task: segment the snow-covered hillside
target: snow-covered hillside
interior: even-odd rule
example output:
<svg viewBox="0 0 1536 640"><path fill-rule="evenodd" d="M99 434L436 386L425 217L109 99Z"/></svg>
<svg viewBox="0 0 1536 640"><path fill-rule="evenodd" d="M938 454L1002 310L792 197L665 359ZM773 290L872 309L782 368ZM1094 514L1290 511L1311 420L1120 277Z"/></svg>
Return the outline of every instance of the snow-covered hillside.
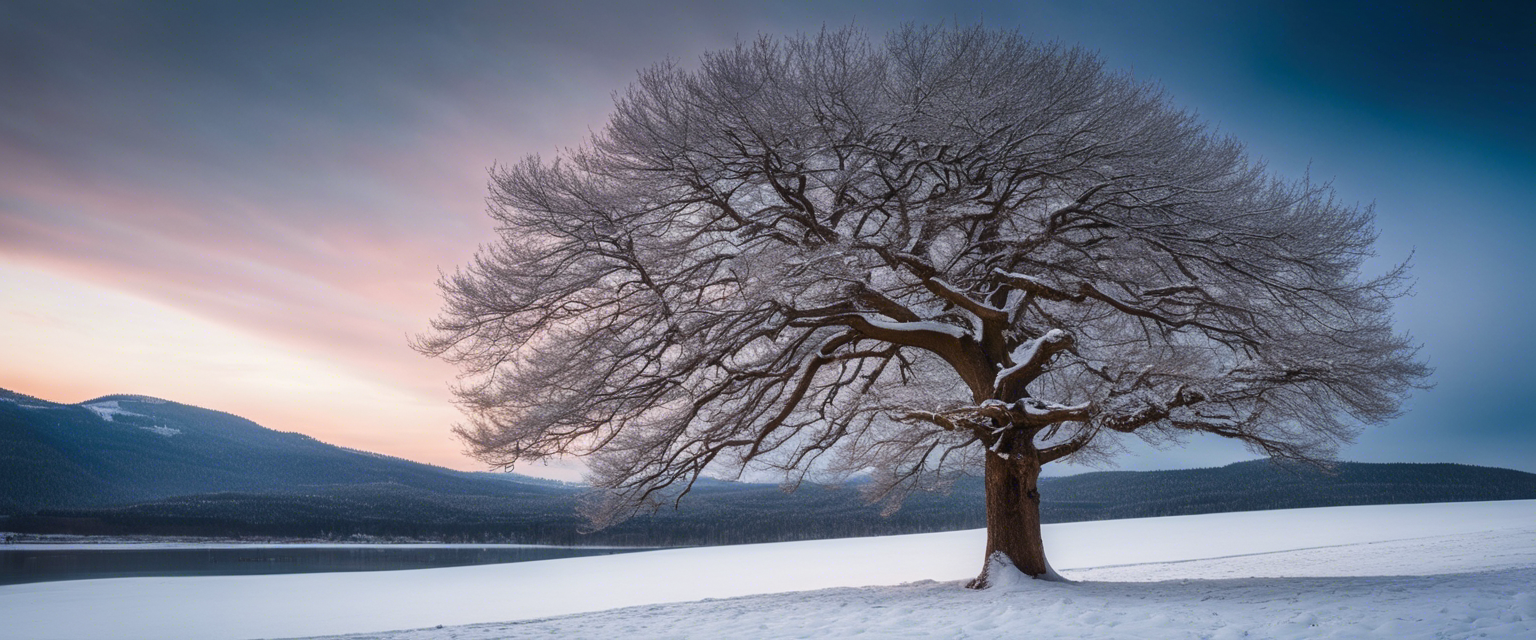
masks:
<svg viewBox="0 0 1536 640"><path fill-rule="evenodd" d="M227 577L118 579L0 586L0 636L20 638L237 638L418 630L366 636L396 639L556 637L871 637L1015 637L1025 630L1033 637L1161 638L1166 637L1536 637L1536 500L1507 502L1326 508L1047 525L1047 548L1056 567L1076 584L1027 581L985 592L966 591L959 583L977 572L983 535L981 531L675 550L514 564L394 572Z"/></svg>

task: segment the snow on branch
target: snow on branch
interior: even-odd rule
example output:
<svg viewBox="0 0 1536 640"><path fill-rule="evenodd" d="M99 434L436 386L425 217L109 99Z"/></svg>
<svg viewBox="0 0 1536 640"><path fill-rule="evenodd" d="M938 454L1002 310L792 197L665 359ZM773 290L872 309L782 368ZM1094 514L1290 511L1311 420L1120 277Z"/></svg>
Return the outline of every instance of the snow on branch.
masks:
<svg viewBox="0 0 1536 640"><path fill-rule="evenodd" d="M997 372L993 383L994 387L1000 390L1037 375L1054 354L1072 349L1075 342L1070 333L1057 329L1051 329L1040 337L1024 341L1015 347L1009 355L1010 365L1004 367Z"/></svg>

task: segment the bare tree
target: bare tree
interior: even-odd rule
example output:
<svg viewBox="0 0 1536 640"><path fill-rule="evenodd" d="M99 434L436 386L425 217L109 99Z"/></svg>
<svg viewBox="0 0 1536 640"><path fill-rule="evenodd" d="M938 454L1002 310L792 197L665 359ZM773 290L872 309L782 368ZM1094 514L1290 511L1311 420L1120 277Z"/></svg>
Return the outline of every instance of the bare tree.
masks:
<svg viewBox="0 0 1536 640"><path fill-rule="evenodd" d="M447 308L416 347L457 364L465 374L456 391L469 421L455 430L481 460L500 467L562 455L589 455L590 481L609 496L589 513L600 527L684 494L700 474L776 469L793 486L812 474L872 473L871 496L893 511L910 489L942 489L960 474L984 472L988 518L987 567L1008 563L1033 576L1051 575L1041 543L1037 483L1042 465L1064 459L1103 460L1126 434L1161 444L1201 432L1234 439L1273 459L1326 460L1364 424L1384 421L1428 372L1410 341L1390 328L1390 301L1406 292L1404 266L1372 279L1359 275L1374 241L1371 209L1336 202L1329 186L1279 179L1151 86L1109 71L1091 54L990 30L906 27L875 43L852 29L783 39L764 38L705 56L695 70L666 62L641 73L591 142L548 163L536 157L492 170L490 205L500 238L442 284Z"/></svg>

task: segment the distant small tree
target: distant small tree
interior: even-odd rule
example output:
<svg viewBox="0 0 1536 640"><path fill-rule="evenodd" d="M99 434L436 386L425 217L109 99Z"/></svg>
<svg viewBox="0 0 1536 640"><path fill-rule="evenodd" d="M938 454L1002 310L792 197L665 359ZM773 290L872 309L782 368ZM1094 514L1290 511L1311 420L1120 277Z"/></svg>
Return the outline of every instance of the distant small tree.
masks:
<svg viewBox="0 0 1536 640"><path fill-rule="evenodd" d="M906 27L877 44L852 29L782 39L765 37L705 56L695 70L664 62L643 72L590 143L547 163L536 157L492 170L489 203L500 238L441 284L447 307L416 347L458 365L465 375L456 392L469 421L455 430L479 459L501 467L563 455L589 455L590 481L607 494L588 514L601 527L683 495L700 474L776 469L792 486L809 477L873 473L869 496L893 511L910 490L944 488L962 473L984 473L988 519L986 568L1002 561L1036 577L1050 575L1041 539L1037 482L1042 466L1058 460L1105 460L1127 433L1159 445L1201 432L1231 438L1272 459L1326 460L1364 424L1384 421L1428 372L1409 339L1390 327L1390 302L1405 292L1404 265L1372 279L1359 276L1374 241L1371 209L1338 203L1327 185L1281 180L1151 86L1105 70L1094 55L991 30Z"/></svg>

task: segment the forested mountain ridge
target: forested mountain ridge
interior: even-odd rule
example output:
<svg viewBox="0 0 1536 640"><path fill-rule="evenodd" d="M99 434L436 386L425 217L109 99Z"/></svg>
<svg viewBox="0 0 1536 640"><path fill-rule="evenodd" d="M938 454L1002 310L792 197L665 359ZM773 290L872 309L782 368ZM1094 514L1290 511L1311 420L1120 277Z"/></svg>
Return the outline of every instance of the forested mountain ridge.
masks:
<svg viewBox="0 0 1536 640"><path fill-rule="evenodd" d="M1506 469L1442 463L1335 463L1328 472L1296 464L1285 465L1259 459L1215 468L1136 472L1110 471L1041 479L1043 518L1054 522L1327 506L1503 500L1536 498L1536 474Z"/></svg>
<svg viewBox="0 0 1536 640"><path fill-rule="evenodd" d="M529 478L528 485L325 444L303 434L275 431L231 414L143 396L110 395L73 405L54 403L0 389L0 489L0 515L49 508L82 508L145 502L180 496L221 492L291 492L308 487L392 483L448 494L461 492L493 494L556 491L558 486Z"/></svg>
<svg viewBox="0 0 1536 640"><path fill-rule="evenodd" d="M584 534L576 509L584 487L508 474L467 473L325 444L303 435L273 431L233 415L141 396L109 396L69 406L0 390L0 517L0 531L338 538L363 535L443 540L489 540L537 543L667 545L740 543L978 528L986 523L979 479L960 481L950 494L915 494L897 514L886 518L860 499L857 483L843 489L810 485L788 494L775 485L702 481L677 510L665 509L600 532ZM1254 460L1218 468L1144 472L1097 472L1041 479L1043 520L1055 522L1302 507L1536 498L1536 473L1453 464L1385 464L1339 463L1330 473Z"/></svg>

